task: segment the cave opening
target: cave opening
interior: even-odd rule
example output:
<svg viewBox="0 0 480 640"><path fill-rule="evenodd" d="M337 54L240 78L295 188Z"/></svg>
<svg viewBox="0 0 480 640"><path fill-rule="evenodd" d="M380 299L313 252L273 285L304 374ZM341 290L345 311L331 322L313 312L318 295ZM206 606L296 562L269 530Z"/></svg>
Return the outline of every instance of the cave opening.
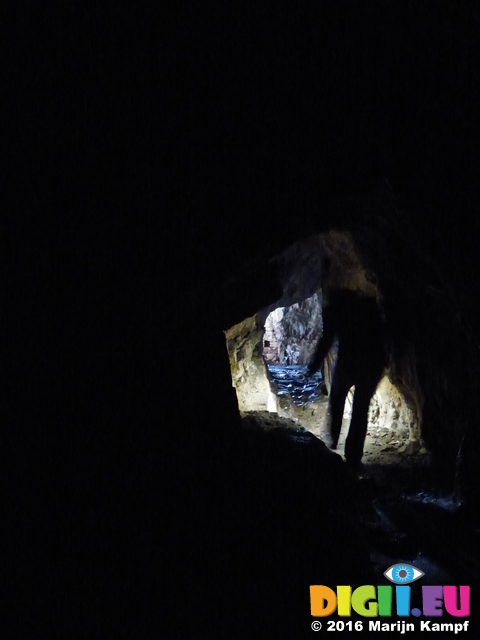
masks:
<svg viewBox="0 0 480 640"><path fill-rule="evenodd" d="M269 313L264 324L263 346L262 353L271 389L277 399L277 403L271 403L268 409L278 411L278 405L284 397L295 405L300 407L313 402L319 386L323 381L323 375L322 370L312 374L308 373L307 366L313 355L315 347L321 333L322 322L321 311L321 291L314 293L311 297L287 307L278 307Z"/></svg>
<svg viewBox="0 0 480 640"><path fill-rule="evenodd" d="M348 231L330 231L294 244L275 258L280 267L283 294L281 298L225 331L231 374L243 423L263 429L278 427L308 431L323 442L329 442L329 423L331 410L329 405L330 383L335 370L339 342L335 340L322 365L316 372L309 372L308 367L322 334L323 326L322 308L325 303L325 291L336 289L357 292L382 304L377 275L364 262L352 236ZM407 457L419 460L428 455L420 434L421 414L415 401L416 391L403 382L390 360L371 399L368 411L368 428L364 448L363 463L381 465L404 462ZM352 415L355 388L353 384L345 397L341 430L336 452L343 456ZM357 340L363 340L360 330Z"/></svg>

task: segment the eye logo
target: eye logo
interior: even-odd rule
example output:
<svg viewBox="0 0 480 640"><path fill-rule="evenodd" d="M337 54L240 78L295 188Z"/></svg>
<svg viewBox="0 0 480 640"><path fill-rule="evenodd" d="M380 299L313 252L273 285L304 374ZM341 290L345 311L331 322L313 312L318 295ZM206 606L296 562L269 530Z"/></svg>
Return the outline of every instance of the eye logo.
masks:
<svg viewBox="0 0 480 640"><path fill-rule="evenodd" d="M422 577L425 573L408 564L395 564L384 572L384 576L389 580L395 584L408 584Z"/></svg>

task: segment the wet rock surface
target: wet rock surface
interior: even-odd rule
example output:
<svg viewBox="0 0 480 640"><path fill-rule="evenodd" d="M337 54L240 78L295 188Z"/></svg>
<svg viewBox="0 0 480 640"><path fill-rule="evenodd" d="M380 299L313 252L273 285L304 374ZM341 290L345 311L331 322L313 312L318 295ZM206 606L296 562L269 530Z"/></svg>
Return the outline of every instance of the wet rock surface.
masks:
<svg viewBox="0 0 480 640"><path fill-rule="evenodd" d="M318 438L299 427L294 421L271 414L252 412L244 415L242 422L250 437L258 443L265 438L260 449L265 450L285 447L284 454L291 448L288 460L302 457L322 466L316 469L311 467L310 481L324 483L334 488L329 500L320 489L320 504L328 506L327 518L334 517L342 504L343 520L346 512L352 531L340 540L356 540L357 547L367 551L369 569L379 585L384 580L383 573L388 567L398 562L413 564L428 575L428 584L464 584L467 579L472 587L478 586L480 569L480 529L477 522L464 512L452 489L425 455L386 457L380 462L371 463L367 460L357 472L350 471L340 456L328 450ZM412 599L422 590L418 585L412 585ZM314 501L315 487L310 487L310 496Z"/></svg>
<svg viewBox="0 0 480 640"><path fill-rule="evenodd" d="M269 365L268 368L272 388L278 397L289 394L294 404L301 407L316 400L321 394L319 387L323 382L323 376L320 370L314 374L309 374L306 365Z"/></svg>

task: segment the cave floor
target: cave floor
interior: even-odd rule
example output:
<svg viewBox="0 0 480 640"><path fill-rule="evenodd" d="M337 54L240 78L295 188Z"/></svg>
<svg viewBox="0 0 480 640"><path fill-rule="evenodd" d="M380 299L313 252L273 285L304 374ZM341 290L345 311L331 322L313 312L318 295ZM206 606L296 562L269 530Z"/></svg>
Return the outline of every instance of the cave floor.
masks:
<svg viewBox="0 0 480 640"><path fill-rule="evenodd" d="M327 436L326 420L328 408L328 397L320 392L320 385L323 379L320 371L313 375L308 372L306 365L270 365L268 369L272 380L272 390L277 394L277 410L279 417L291 419L298 427L302 427L324 441L328 441ZM392 429L388 421L375 419L369 423L364 448L363 463L369 465L403 465L407 461L409 466L423 464L429 456L419 441L410 442L408 428ZM351 415L353 396L352 390L347 396L343 422L336 452L343 456L345 443L348 432Z"/></svg>
<svg viewBox="0 0 480 640"><path fill-rule="evenodd" d="M418 447L409 449L407 443L393 438L384 438L380 430L373 430L366 439L362 470L355 475L356 489L356 514L364 532L365 541L371 549L370 559L379 580L387 567L399 562L412 564L429 575L429 584L453 584L461 576L464 584L466 574L474 584L480 574L479 531L463 513L453 491L442 473L435 469L426 450ZM291 429L304 434L305 428L298 419L292 419L265 412L249 412L241 414L244 427L269 431L276 428ZM346 415L342 428L342 433L336 453L342 458L349 420ZM308 430L321 440L323 429L323 420L315 427L310 423ZM323 418L327 405L326 400L314 414L310 411L309 416L316 421L323 412ZM345 465L345 473L350 474Z"/></svg>
<svg viewBox="0 0 480 640"><path fill-rule="evenodd" d="M425 448L418 442L413 443L399 433L370 423L365 441L363 463L367 465L393 465L421 466L428 463L428 454ZM284 396L279 401L279 417L291 420L290 427L303 428L324 441L327 434L326 419L328 404L328 398L324 396L317 397L314 403L305 404L298 406ZM344 453L345 440L348 434L351 406L349 399L347 399L342 427L336 452L343 457ZM265 421L266 417L260 418L261 412L257 412L259 422Z"/></svg>

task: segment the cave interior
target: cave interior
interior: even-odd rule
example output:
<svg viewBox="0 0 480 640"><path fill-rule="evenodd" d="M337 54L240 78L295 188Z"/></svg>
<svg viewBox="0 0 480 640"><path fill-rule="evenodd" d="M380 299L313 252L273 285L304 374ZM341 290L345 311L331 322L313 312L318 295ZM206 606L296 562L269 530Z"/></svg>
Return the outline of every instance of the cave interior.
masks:
<svg viewBox="0 0 480 640"><path fill-rule="evenodd" d="M353 216L351 202L335 201L316 233L279 246L281 251L262 254L217 286L218 305L205 314L218 323L208 348L215 343L217 399L203 432L192 431L192 441L205 452L201 466L209 478L214 467L218 474L212 494L204 495L200 528L210 546L211 521L236 548L235 555L209 547L209 552L227 557L235 598L261 621L285 611L281 618L286 628L307 613L301 584L350 584L369 574L368 584L378 584L385 568L400 559L427 573L434 582L475 584L478 577L477 532L477 438L474 419L475 377L462 375L462 371L476 372L474 340L460 310L451 272L447 274L416 226L387 187L355 200ZM282 392L267 365L277 361L292 371L302 371L321 332L322 269L328 267L328 285L358 291L380 300L390 336L389 364L371 404L363 470L359 475L349 473L342 459L342 439L335 453L321 442L328 392L328 365L324 373L326 389L321 393L322 375L303 399ZM289 337L290 351L275 352L274 332L280 325ZM223 494L222 508L212 506L210 499ZM347 398L343 431L348 428L349 402ZM244 620L238 633L251 628L252 620ZM311 344L304 340L312 322ZM274 602L260 594L275 592ZM306 347L299 364L300 342ZM413 595L422 587L413 584Z"/></svg>
<svg viewBox="0 0 480 640"><path fill-rule="evenodd" d="M94 299L95 323L82 297L91 284L80 279L71 290L78 368L61 381L45 375L35 380L36 405L42 407L53 387L60 418L74 401L76 430L50 429L46 413L38 423L38 437L16 435L22 478L29 478L31 458L39 471L29 510L16 511L20 533L11 539L12 559L24 558L30 572L49 587L37 592L31 620L48 610L53 597L68 613L64 628L71 628L70 612L90 612L84 623L93 638L99 628L163 628L170 637L219 637L299 637L299 627L311 633L309 585L386 585L385 570L397 562L410 563L425 573L429 584L469 584L474 594L479 588L478 522L480 450L477 427L478 347L475 332L474 270L469 268L473 253L450 247L451 235L430 233L438 211L414 216L385 185L347 197L334 195L320 204L294 237L283 225L268 246L257 234L248 235L235 254L213 234L209 244L187 241L173 279L163 273L161 296L158 292L158 248L151 235L129 238L128 252L112 263L99 244L100 297ZM291 320L289 332L299 331L299 318L318 340L325 264L334 285L379 296L391 337L390 365L372 408L370 431L376 455L364 456L365 474L350 474L340 454L325 447L321 431L326 400L313 384L314 403L295 403L289 394L274 393L266 370L265 327L271 313ZM62 343L41 341L51 334L50 317L41 314L27 347L43 362L62 356ZM64 557L67 588L58 593L58 574L48 571L47 561ZM224 222L207 227L205 239L216 229L223 239ZM419 597L422 580L412 584L412 600ZM28 300L34 304L39 290L34 280ZM273 221L266 216L254 221L270 229ZM283 220L289 220L291 202L286 204ZM32 521L38 530L31 544ZM88 263L80 273L91 274Z"/></svg>
<svg viewBox="0 0 480 640"><path fill-rule="evenodd" d="M479 174L480 12L474 2L326 1L309 3L221 4L215 12L190 1L160 15L163 3L150 3L147 13L137 3L97 4L94 13L59 2L45 16L21 9L26 22L7 62L15 103L6 124L16 134L6 187L14 186L12 226L19 246L7 245L10 262L5 273L14 293L5 300L15 319L4 335L15 347L7 354L4 397L14 429L3 432L11 499L4 559L10 578L4 592L4 609L16 612L10 637L286 639L312 637L309 585L387 585L383 572L396 562L409 562L426 574L412 585L412 603L424 585L471 585L473 623L478 624L480 468L479 392L480 268ZM318 333L320 304L326 271L334 284L378 299L390 337L389 366L372 408L364 475L350 474L339 451L326 448L321 431L327 395L302 406L268 379L263 353L265 322L276 309L306 310Z"/></svg>
<svg viewBox="0 0 480 640"><path fill-rule="evenodd" d="M292 428L303 428L319 437L327 435L328 394L338 346L334 344L323 366L316 373L308 373L307 366L313 357L317 343L322 333L322 286L359 292L377 299L381 298L375 274L366 270L348 233L330 232L288 248L283 256L273 258L283 263L283 295L281 299L225 331L233 385L235 387L241 415L250 422L265 419L271 427L273 416L261 415L266 412L291 420ZM398 380L395 386L395 363L391 360L370 403L367 437L364 454L369 463L381 460L402 462L398 452L421 456L426 454L420 435L421 405L414 400L422 397L420 388L411 381L409 385ZM355 387L352 385L346 399L338 452L342 453L351 416ZM328 265L328 275L321 273L322 265ZM414 371L415 362L408 364Z"/></svg>

